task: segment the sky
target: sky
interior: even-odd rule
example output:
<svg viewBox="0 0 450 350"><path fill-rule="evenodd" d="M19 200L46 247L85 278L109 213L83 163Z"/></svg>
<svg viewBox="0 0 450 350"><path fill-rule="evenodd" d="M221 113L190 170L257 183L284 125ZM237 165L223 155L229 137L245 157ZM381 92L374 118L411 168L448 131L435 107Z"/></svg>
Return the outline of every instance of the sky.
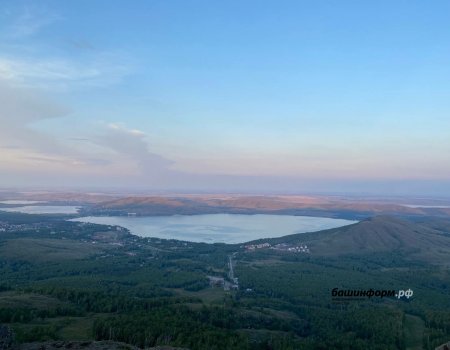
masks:
<svg viewBox="0 0 450 350"><path fill-rule="evenodd" d="M0 188L13 186L127 188L172 191L310 192L450 195L450 1L350 1L346 0L292 1L201 1L181 0L91 1L85 0L47 1L0 0Z"/></svg>

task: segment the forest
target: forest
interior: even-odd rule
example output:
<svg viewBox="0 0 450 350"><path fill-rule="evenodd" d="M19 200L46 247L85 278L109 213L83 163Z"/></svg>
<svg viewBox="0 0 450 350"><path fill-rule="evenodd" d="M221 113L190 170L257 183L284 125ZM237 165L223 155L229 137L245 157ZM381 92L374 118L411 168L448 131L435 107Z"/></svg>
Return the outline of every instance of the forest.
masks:
<svg viewBox="0 0 450 350"><path fill-rule="evenodd" d="M0 323L14 330L16 344L57 340L115 340L143 348L164 345L193 349L410 349L418 348L432 349L450 339L450 269L444 265L425 264L401 253L348 254L337 257L290 253L268 249L249 251L239 245L193 243L132 236L122 228L70 222L63 216L53 216L0 213L0 222L4 229L0 234ZM401 290L409 288L415 292L411 299L391 297L334 302L331 292L334 288L347 289ZM233 255L234 272L239 281L236 290L210 283L209 277L228 279L228 258Z"/></svg>

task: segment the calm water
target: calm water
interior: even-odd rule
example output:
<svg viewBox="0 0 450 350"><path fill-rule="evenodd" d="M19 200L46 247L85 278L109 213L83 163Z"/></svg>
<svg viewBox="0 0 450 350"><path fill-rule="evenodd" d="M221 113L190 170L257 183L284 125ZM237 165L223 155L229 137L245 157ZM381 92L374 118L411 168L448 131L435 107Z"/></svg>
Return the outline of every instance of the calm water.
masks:
<svg viewBox="0 0 450 350"><path fill-rule="evenodd" d="M412 205L404 204L403 206L411 208L434 208L441 209L450 208L450 205Z"/></svg>
<svg viewBox="0 0 450 350"><path fill-rule="evenodd" d="M85 217L74 219L72 221L121 226L129 229L131 233L143 237L155 237L159 238L211 243L219 242L226 243L242 243L257 239L283 236L291 234L316 231L348 225L357 222L348 220L302 216L270 215L206 214L208 215L194 215L190 216L184 215L149 217Z"/></svg>
<svg viewBox="0 0 450 350"><path fill-rule="evenodd" d="M64 206L42 205L30 205L26 206L7 208L0 208L1 211L14 212L18 212L30 214L76 214L80 207L76 206Z"/></svg>
<svg viewBox="0 0 450 350"><path fill-rule="evenodd" d="M3 200L5 201L0 201L0 204L18 205L35 204L40 203L44 203L40 201L21 200Z"/></svg>

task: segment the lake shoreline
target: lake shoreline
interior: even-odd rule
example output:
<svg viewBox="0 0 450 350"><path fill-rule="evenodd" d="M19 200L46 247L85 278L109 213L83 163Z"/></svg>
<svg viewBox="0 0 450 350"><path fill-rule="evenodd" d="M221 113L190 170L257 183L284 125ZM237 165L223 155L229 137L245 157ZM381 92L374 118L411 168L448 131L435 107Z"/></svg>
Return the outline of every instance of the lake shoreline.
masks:
<svg viewBox="0 0 450 350"><path fill-rule="evenodd" d="M131 234L141 237L149 237L163 239L172 239L200 243L215 243L238 244L256 240L274 238L300 233L313 232L350 225L358 221L351 220L317 217L285 215L253 214L231 214L223 213L219 214L180 215L160 216L138 216L134 217L120 216L89 216L69 219L73 222L80 222L110 226L119 226L128 230Z"/></svg>

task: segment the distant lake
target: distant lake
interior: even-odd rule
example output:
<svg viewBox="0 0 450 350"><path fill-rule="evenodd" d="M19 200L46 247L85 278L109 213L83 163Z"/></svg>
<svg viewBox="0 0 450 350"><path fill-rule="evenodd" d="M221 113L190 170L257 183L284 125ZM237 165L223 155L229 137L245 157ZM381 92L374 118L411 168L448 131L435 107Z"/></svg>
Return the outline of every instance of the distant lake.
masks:
<svg viewBox="0 0 450 350"><path fill-rule="evenodd" d="M357 221L317 217L260 214L252 215L230 214L208 214L204 215L186 215L143 217L127 217L119 216L97 217L92 216L73 219L71 221L118 226L128 228L132 234L143 237L153 237L167 239L174 239L194 242L217 243L228 243L232 244L246 242L257 239L278 237L296 233L310 232L339 227L355 223Z"/></svg>
<svg viewBox="0 0 450 350"><path fill-rule="evenodd" d="M40 201L21 200L3 200L5 201L0 201L0 204L15 205L24 205L31 204L44 203Z"/></svg>
<svg viewBox="0 0 450 350"><path fill-rule="evenodd" d="M44 205L28 205L30 206L25 206L6 208L0 207L0 211L15 212L30 214L74 214L78 213L78 209L81 207L75 206L66 206ZM13 203L8 203L11 204Z"/></svg>
<svg viewBox="0 0 450 350"><path fill-rule="evenodd" d="M403 204L403 206L411 208L432 208L441 209L450 208L450 205L415 205Z"/></svg>

